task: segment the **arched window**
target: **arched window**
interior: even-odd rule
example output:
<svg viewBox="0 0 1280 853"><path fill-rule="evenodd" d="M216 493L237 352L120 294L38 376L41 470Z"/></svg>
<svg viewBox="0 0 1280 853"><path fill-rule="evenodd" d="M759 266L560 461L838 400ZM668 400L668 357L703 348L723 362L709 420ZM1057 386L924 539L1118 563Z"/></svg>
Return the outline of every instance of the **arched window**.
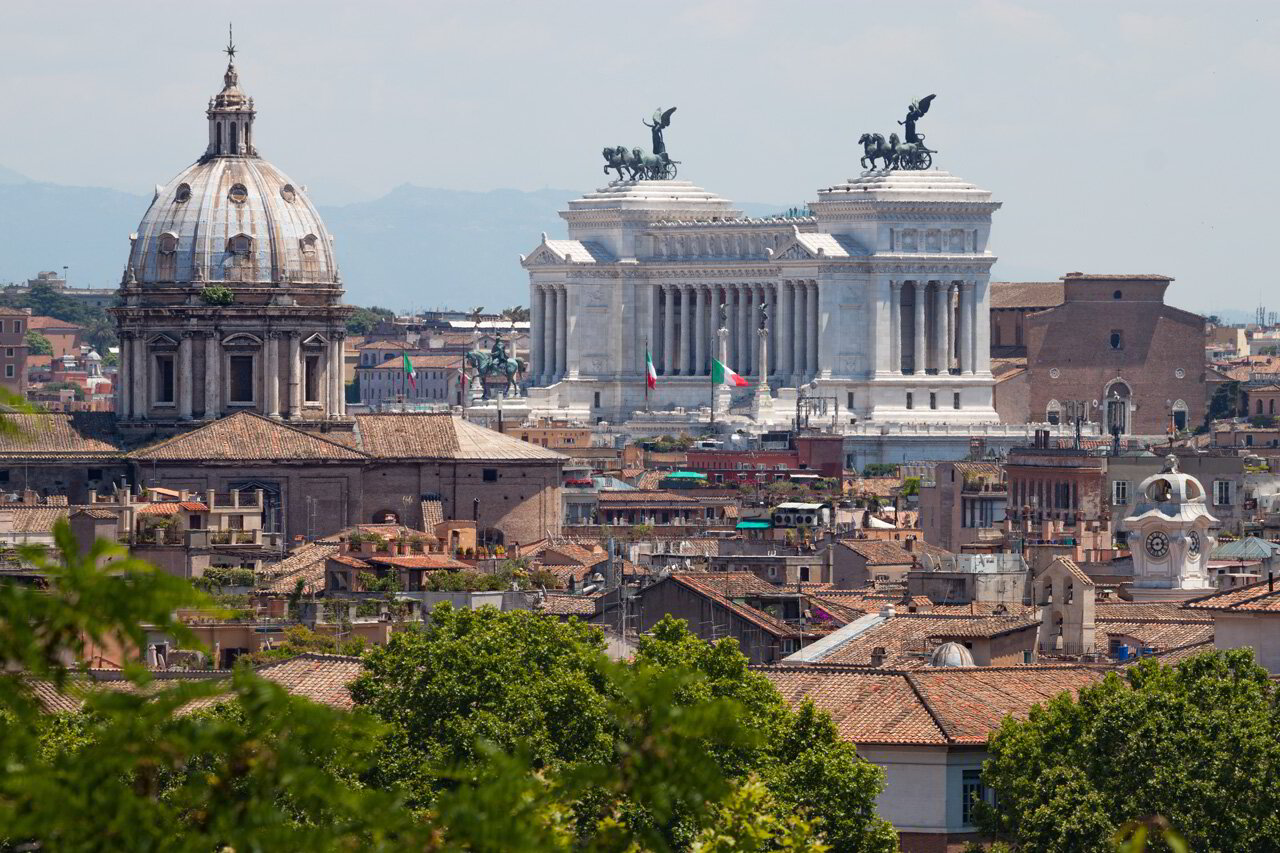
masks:
<svg viewBox="0 0 1280 853"><path fill-rule="evenodd" d="M1055 425L1059 424L1061 420L1061 407L1058 401L1055 399L1049 401L1046 413L1046 419L1048 423Z"/></svg>
<svg viewBox="0 0 1280 853"><path fill-rule="evenodd" d="M1261 415L1263 414L1263 401L1258 398L1256 406L1256 414Z"/></svg>
<svg viewBox="0 0 1280 853"><path fill-rule="evenodd" d="M238 143L238 125L236 122L232 122L230 126L230 153L235 154L239 152Z"/></svg>
<svg viewBox="0 0 1280 853"><path fill-rule="evenodd" d="M161 234L157 241L158 256L157 261L157 278L162 281L173 281L175 277L176 263L176 250L178 242L177 233L168 231Z"/></svg>
<svg viewBox="0 0 1280 853"><path fill-rule="evenodd" d="M215 124L215 153L222 153L222 140L223 136L221 123Z"/></svg>
<svg viewBox="0 0 1280 853"><path fill-rule="evenodd" d="M319 263L318 238L313 234L308 234L299 240L299 247L303 272L314 273L319 271Z"/></svg>
<svg viewBox="0 0 1280 853"><path fill-rule="evenodd" d="M1172 417L1174 429L1180 431L1186 429L1188 424L1188 407L1184 400L1176 400L1172 406Z"/></svg>
<svg viewBox="0 0 1280 853"><path fill-rule="evenodd" d="M1122 291L1118 289L1113 292L1113 299L1118 300L1122 299Z"/></svg>

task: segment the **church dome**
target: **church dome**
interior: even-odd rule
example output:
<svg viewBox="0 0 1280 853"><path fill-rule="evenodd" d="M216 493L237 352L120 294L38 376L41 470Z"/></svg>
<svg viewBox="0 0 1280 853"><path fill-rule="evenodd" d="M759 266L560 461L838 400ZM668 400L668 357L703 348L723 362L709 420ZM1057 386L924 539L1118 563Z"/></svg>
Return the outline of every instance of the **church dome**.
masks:
<svg viewBox="0 0 1280 853"><path fill-rule="evenodd" d="M163 187L159 187L134 236L125 280L151 286L195 283L314 283L330 286L339 281L332 239L302 187L256 153L253 136L254 102L240 90L235 66L228 64L222 91L208 102L209 140L205 155Z"/></svg>
<svg viewBox="0 0 1280 853"><path fill-rule="evenodd" d="M930 665L934 667L971 667L975 665L970 650L956 642L946 642L934 650L930 659Z"/></svg>
<svg viewBox="0 0 1280 853"><path fill-rule="evenodd" d="M1206 513L1204 487L1196 477L1180 472L1176 456L1170 455L1166 460L1162 471L1143 480L1139 486L1134 516L1138 518L1152 511L1170 517Z"/></svg>

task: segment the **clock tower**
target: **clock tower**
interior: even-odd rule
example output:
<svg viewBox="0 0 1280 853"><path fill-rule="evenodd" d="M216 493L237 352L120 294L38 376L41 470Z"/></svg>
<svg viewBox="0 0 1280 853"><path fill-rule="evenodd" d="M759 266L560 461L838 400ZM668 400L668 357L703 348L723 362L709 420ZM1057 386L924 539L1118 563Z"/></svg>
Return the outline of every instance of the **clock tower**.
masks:
<svg viewBox="0 0 1280 853"><path fill-rule="evenodd" d="M1134 601L1180 601L1204 594L1213 587L1206 568L1207 555L1216 543L1209 531L1220 523L1206 509L1204 488L1197 478L1179 472L1176 456L1169 455L1161 472L1141 482L1135 511L1123 520L1134 568L1134 579L1131 591Z"/></svg>

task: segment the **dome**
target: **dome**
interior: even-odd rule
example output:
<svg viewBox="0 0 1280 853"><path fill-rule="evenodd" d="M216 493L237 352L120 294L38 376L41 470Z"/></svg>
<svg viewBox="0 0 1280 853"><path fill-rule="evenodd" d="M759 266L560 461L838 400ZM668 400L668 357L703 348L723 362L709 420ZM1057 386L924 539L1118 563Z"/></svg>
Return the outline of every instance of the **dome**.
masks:
<svg viewBox="0 0 1280 853"><path fill-rule="evenodd" d="M159 187L134 236L125 281L145 285L189 284L194 282L297 283L337 284L338 278L331 237L302 188L258 154L253 140L254 104L239 88L237 69L230 63L224 76L224 87L208 105L209 139L204 156L163 187Z"/></svg>
<svg viewBox="0 0 1280 853"><path fill-rule="evenodd" d="M971 667L975 665L970 650L956 642L946 642L933 651L929 664L934 667Z"/></svg>
<svg viewBox="0 0 1280 853"><path fill-rule="evenodd" d="M1162 508L1167 509L1166 515L1172 515L1177 512L1177 508L1185 504L1196 504L1203 505L1205 501L1205 491L1199 480L1192 476L1179 471L1176 456L1168 455L1162 471L1143 480L1138 489L1138 500L1134 515L1141 515L1148 511Z"/></svg>
<svg viewBox="0 0 1280 853"><path fill-rule="evenodd" d="M334 283L337 271L331 238L314 207L300 187L265 159L251 155L202 158L160 189L134 235L128 268L141 285L201 282L270 282L289 281Z"/></svg>

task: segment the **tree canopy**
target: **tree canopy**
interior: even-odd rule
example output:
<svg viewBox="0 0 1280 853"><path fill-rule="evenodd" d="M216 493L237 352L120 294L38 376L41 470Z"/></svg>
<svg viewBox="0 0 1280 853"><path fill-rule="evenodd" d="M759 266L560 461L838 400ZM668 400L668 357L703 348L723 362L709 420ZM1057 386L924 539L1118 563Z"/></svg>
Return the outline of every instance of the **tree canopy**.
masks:
<svg viewBox="0 0 1280 853"><path fill-rule="evenodd" d="M1275 686L1247 650L1203 653L1170 667L1148 658L1121 675L1113 673L1098 685L1081 691L1077 700L1064 694L1022 721L1006 720L990 741L991 758L984 768L984 782L996 792L994 807L978 806L982 828L1012 842L1018 849L1041 851L1086 851L1107 849L1116 835L1134 831L1129 825L1156 815L1184 837L1190 849L1200 851L1280 850L1280 707ZM1172 849L1158 833L1148 843L1148 849Z"/></svg>
<svg viewBox="0 0 1280 853"><path fill-rule="evenodd" d="M378 765L377 785L405 784L415 805L441 810L440 798L456 790L457 778L483 779L492 754L517 757L544 804L533 824L545 828L567 819L569 833L591 849L613 849L620 838L639 841L644 849L718 848L703 834L748 801L763 807L778 839L798 833L841 850L893 850L897 843L891 826L874 817L874 799L882 785L882 771L858 758L852 746L840 739L829 717L808 706L792 711L765 677L748 669L746 660L731 640L708 646L671 617L663 620L641 642L631 663L614 665L605 660L600 632L573 620L564 624L530 612L456 611L440 605L427 628L395 634L387 646L370 652L365 673L351 689L358 703L391 727ZM457 828L446 819L446 834Z"/></svg>
<svg viewBox="0 0 1280 853"><path fill-rule="evenodd" d="M132 661L154 636L167 636L192 649L196 640L175 614L181 609L210 607L211 600L186 582L130 557L118 544L98 542L82 556L64 520L56 528L57 553L26 547L21 556L47 576L47 588L0 585L0 746L7 764L0 778L0 848L73 850L639 850L754 851L893 850L897 837L873 812L881 774L839 739L829 718L808 706L792 711L728 640L709 647L671 619L660 624L629 664L609 663L597 629L535 613L436 609L428 627L395 633L389 646L367 653L367 671L353 688L357 709L347 713L291 696L242 664L231 677L160 681ZM84 658L89 647L118 649L126 668L111 688L80 678L64 661ZM300 651L322 646L318 636L298 630L285 643ZM73 712L48 713L51 695L57 707L84 706Z"/></svg>
<svg viewBox="0 0 1280 853"><path fill-rule="evenodd" d="M28 354L33 355L53 355L53 350L52 345L48 338L36 330L29 329L23 337L28 348Z"/></svg>

